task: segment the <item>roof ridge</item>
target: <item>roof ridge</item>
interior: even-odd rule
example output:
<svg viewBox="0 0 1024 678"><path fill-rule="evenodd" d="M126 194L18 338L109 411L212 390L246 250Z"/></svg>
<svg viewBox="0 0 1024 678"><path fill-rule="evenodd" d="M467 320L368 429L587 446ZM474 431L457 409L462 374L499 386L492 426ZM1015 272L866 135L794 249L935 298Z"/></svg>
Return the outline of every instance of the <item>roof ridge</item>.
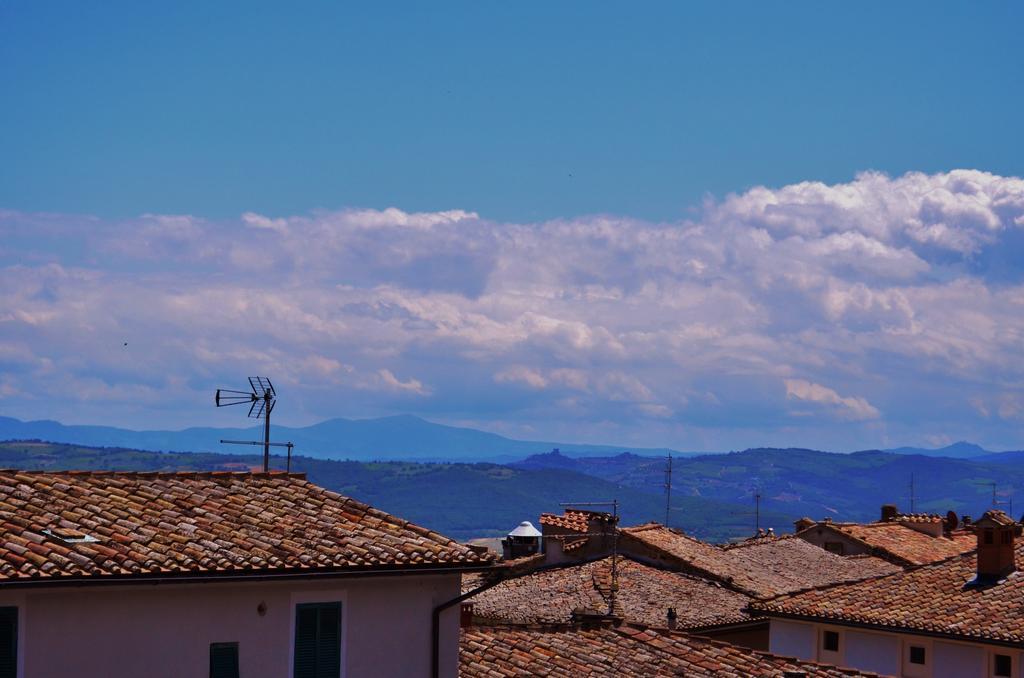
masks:
<svg viewBox="0 0 1024 678"><path fill-rule="evenodd" d="M792 539L798 536L794 533L785 533L787 534L778 535L755 537L748 538L738 542L722 544L709 544L713 546L717 546L723 550L727 551L756 546L775 543L780 541Z"/></svg>

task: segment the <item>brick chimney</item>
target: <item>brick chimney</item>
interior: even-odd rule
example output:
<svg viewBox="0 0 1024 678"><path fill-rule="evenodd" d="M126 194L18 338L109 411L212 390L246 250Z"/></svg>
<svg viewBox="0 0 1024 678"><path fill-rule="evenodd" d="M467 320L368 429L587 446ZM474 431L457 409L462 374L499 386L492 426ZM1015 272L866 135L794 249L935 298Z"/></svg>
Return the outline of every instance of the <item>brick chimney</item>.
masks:
<svg viewBox="0 0 1024 678"><path fill-rule="evenodd" d="M881 507L881 513L880 522L892 522L898 514L898 507L894 504L883 504Z"/></svg>
<svg viewBox="0 0 1024 678"><path fill-rule="evenodd" d="M1014 538L1018 527L1016 523L1001 510L990 510L974 523L977 539L977 581L991 581L1000 579L1016 570L1014 546Z"/></svg>
<svg viewBox="0 0 1024 678"><path fill-rule="evenodd" d="M794 526L795 532L800 532L806 529L815 525L817 522L808 517L804 517L794 522Z"/></svg>

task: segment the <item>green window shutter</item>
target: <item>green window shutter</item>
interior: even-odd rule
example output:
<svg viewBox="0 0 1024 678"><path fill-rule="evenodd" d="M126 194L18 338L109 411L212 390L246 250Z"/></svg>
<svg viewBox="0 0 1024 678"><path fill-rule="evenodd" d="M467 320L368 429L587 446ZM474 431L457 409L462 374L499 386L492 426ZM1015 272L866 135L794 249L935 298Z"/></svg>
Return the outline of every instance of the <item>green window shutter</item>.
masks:
<svg viewBox="0 0 1024 678"><path fill-rule="evenodd" d="M0 607L0 678L17 678L17 659L18 607Z"/></svg>
<svg viewBox="0 0 1024 678"><path fill-rule="evenodd" d="M317 628L318 614L315 606L299 605L296 611L294 658L294 678L314 678L316 674L316 658Z"/></svg>
<svg viewBox="0 0 1024 678"><path fill-rule="evenodd" d="M238 652L239 648L238 643L214 643L210 645L210 663L209 678L239 678L239 657Z"/></svg>
<svg viewBox="0 0 1024 678"><path fill-rule="evenodd" d="M296 606L295 640L294 653L294 678L339 678L341 668L341 603L327 603L301 604Z"/></svg>

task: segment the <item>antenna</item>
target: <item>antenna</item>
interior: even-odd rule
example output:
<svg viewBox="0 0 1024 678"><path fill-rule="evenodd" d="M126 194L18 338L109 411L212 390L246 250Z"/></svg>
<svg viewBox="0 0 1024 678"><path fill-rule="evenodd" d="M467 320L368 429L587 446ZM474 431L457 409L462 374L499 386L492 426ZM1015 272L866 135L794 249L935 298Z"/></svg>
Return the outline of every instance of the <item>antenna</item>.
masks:
<svg viewBox="0 0 1024 678"><path fill-rule="evenodd" d="M286 469L290 474L290 468L292 453L294 446L293 442L279 443L270 441L269 446L274 447L287 447L287 456ZM219 443L226 444L255 445L264 445L265 443L257 441L249 441L229 440L221 439Z"/></svg>
<svg viewBox="0 0 1024 678"><path fill-rule="evenodd" d="M757 482L750 488L755 505L753 512L747 511L730 511L728 515L739 516L749 516L753 514L755 518L755 530L754 534L758 535L760 531L760 504L763 497L761 490L760 479L755 477L751 479Z"/></svg>
<svg viewBox="0 0 1024 678"><path fill-rule="evenodd" d="M996 482L988 481L990 482L978 482L977 485L990 486L992 495L991 504L992 508L997 508L1000 506L1007 506L1011 515L1013 511L1012 506L1012 486L1008 493L1004 493L1008 496L1007 500L1000 500L998 497L997 486Z"/></svg>
<svg viewBox="0 0 1024 678"><path fill-rule="evenodd" d="M665 519L664 525L668 528L669 524L672 482L672 457L670 452L667 458L666 478L664 486L666 491L666 496Z"/></svg>
<svg viewBox="0 0 1024 678"><path fill-rule="evenodd" d="M759 491L756 491L754 495L755 503L755 534L760 534L760 503L762 495Z"/></svg>
<svg viewBox="0 0 1024 678"><path fill-rule="evenodd" d="M250 403L249 418L264 418L264 455L263 472L269 472L270 424L270 415L276 402L276 392L269 378L263 377L249 377L251 390L247 392L227 389L217 389L215 397L215 403L217 407L222 407ZM234 443L237 441L221 441Z"/></svg>

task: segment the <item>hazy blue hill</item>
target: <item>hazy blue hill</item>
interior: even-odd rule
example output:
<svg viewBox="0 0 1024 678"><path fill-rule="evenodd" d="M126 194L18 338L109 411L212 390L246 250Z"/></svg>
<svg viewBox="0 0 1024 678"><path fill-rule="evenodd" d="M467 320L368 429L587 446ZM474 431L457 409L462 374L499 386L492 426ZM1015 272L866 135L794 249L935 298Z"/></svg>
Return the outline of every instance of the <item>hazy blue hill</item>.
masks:
<svg viewBox="0 0 1024 678"><path fill-rule="evenodd" d="M647 449L551 442L513 440L488 432L433 423L413 416L405 415L374 419L355 420L336 418L307 427L296 428L273 425L274 440L295 442L297 452L307 456L338 459L408 459L442 461L507 461L558 448L570 455L606 456L630 450L652 455L667 455L668 449ZM238 449L218 443L219 439L262 440L262 429L257 426L246 428L190 428L179 431L137 431L108 427L75 425L69 426L46 420L27 422L0 416L0 439L37 439L74 444L123 447L159 451L202 451L232 453Z"/></svg>
<svg viewBox="0 0 1024 678"><path fill-rule="evenodd" d="M726 454L674 459L673 493L749 506L756 491L762 495L762 508L794 518L804 515L861 521L878 519L880 504L894 502L904 510L910 510L910 481L914 478L915 510L943 513L949 509L977 516L991 506L992 481L996 483L1003 509L1009 508L1009 498L1024 487L1024 453L1006 453L971 459L867 451L850 454L837 454L813 450L760 448ZM665 460L625 455L607 458L580 458L572 460L574 470L654 494L660 490L665 478ZM519 463L523 468L544 468L552 455L538 455ZM1019 495L1018 512L1024 508L1024 495Z"/></svg>
<svg viewBox="0 0 1024 678"><path fill-rule="evenodd" d="M1024 451L1005 451L1007 452L990 453L975 459L975 461L983 462L993 464L1007 464L1024 463Z"/></svg>
<svg viewBox="0 0 1024 678"><path fill-rule="evenodd" d="M565 469L529 470L487 463L457 463L437 464L392 461L382 462L333 461L298 456L293 459L293 470L307 472L309 480L458 539L505 534L523 520L536 521L541 512L560 512L559 502L619 499L624 524L664 519L665 502L663 497ZM201 470L245 470L262 466L261 455L227 455L208 453L165 453L117 448L103 448L32 441L0 442L0 463L1 467L44 470L77 469L142 471ZM720 541L753 533L753 516L746 506L706 499L680 496L673 500L673 523L704 539ZM763 524L784 525L790 517L766 511ZM274 457L273 468L283 467L283 459Z"/></svg>
<svg viewBox="0 0 1024 678"><path fill-rule="evenodd" d="M921 455L939 457L945 457L966 459L982 457L993 454L993 453L975 444L964 441L960 441L947 446L936 449L932 449L909 447L903 447L885 450L894 454L915 455Z"/></svg>

